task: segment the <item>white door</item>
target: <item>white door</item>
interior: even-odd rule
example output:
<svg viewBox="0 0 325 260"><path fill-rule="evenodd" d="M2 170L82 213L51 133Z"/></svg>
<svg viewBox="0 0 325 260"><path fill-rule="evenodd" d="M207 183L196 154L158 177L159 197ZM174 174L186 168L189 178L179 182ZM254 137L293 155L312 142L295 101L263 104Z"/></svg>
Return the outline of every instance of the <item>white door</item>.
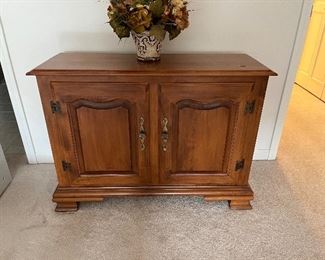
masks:
<svg viewBox="0 0 325 260"><path fill-rule="evenodd" d="M325 99L325 0L316 0L314 4L311 18L304 49L299 69L297 74L296 81L299 85L303 87L319 98Z"/></svg>

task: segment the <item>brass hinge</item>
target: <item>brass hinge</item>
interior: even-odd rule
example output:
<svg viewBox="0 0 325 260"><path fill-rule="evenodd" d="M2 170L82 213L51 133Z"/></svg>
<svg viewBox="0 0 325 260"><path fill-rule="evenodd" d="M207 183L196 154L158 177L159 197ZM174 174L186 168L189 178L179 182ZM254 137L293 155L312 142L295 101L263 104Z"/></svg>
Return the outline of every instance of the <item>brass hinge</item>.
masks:
<svg viewBox="0 0 325 260"><path fill-rule="evenodd" d="M60 103L59 102L51 101L50 104L52 112L53 113L57 113L61 111Z"/></svg>
<svg viewBox="0 0 325 260"><path fill-rule="evenodd" d="M62 163L63 172L64 171L70 171L71 169L71 163L67 162L63 160Z"/></svg>
<svg viewBox="0 0 325 260"><path fill-rule="evenodd" d="M244 168L245 162L244 158L243 160L237 161L235 167L235 171L238 171Z"/></svg>
<svg viewBox="0 0 325 260"><path fill-rule="evenodd" d="M246 104L245 110L245 114L249 114L248 113L252 114L254 112L255 108L255 102L256 104L255 99L254 101L248 102Z"/></svg>

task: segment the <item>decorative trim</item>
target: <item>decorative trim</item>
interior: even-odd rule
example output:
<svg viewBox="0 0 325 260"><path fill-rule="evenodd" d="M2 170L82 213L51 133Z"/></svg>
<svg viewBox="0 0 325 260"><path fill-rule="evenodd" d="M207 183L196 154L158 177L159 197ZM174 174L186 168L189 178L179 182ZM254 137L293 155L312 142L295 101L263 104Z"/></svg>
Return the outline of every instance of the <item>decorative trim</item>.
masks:
<svg viewBox="0 0 325 260"><path fill-rule="evenodd" d="M102 201L105 197L116 196L145 196L152 195L150 196L159 195L188 195L205 196L210 197L210 200L229 200L241 197L252 199L254 194L250 186L234 186L230 185L224 186L179 186L150 186L128 187L57 187L57 188L53 195L53 202L64 202L73 201L77 202L82 201Z"/></svg>
<svg viewBox="0 0 325 260"><path fill-rule="evenodd" d="M174 196L177 195L182 196L186 195L201 196L208 202L227 200L229 201L229 207L232 209L251 209L250 201L254 199L254 194L250 186L179 186L175 187L171 186L153 186L131 187L64 187L66 188L57 187L56 191L54 192L52 201L57 203L57 207L56 211L65 212L77 211L79 202L86 202L93 201L98 202L103 201L105 197L120 196L153 196L170 195Z"/></svg>
<svg viewBox="0 0 325 260"><path fill-rule="evenodd" d="M211 110L219 108L225 107L230 109L233 103L233 102L226 100L228 101L216 101L209 103L204 103L190 99L185 99L187 100L182 100L176 103L178 110L185 108L190 108L198 110Z"/></svg>
<svg viewBox="0 0 325 260"><path fill-rule="evenodd" d="M94 109L112 109L116 108L121 107L125 108L129 110L131 106L131 104L128 100L120 99L116 99L109 101L103 101L99 102L91 100L83 99L77 99L79 100L69 103L68 102L69 107L71 106L77 110L78 108L83 107Z"/></svg>

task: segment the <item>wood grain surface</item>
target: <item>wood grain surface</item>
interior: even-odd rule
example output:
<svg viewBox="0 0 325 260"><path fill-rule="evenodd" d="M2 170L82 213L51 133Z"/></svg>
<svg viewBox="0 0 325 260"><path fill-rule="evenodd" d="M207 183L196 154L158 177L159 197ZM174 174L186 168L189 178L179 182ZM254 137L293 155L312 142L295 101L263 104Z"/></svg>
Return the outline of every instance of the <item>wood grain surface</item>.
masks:
<svg viewBox="0 0 325 260"><path fill-rule="evenodd" d="M61 53L47 61L28 73L28 75L90 75L99 75L130 74L161 75L167 73L171 75L189 74L190 75L221 75L266 76L277 75L275 73L251 57L245 54L229 54L225 53L217 54L168 54L162 55L160 62L149 62L149 63L137 61L135 55L129 54L86 53L79 52L77 53Z"/></svg>
<svg viewBox="0 0 325 260"><path fill-rule="evenodd" d="M175 195L201 195L208 201L229 200L229 206L234 209L251 209L250 201L254 198L248 182L259 123L269 76L277 74L246 54L189 54L163 55L161 61L156 63L142 63L137 61L135 55L94 53L62 53L49 60L27 74L37 76L43 106L52 148L59 184L53 196L53 201L57 203L57 211L77 211L79 201L100 201L107 197L116 196Z"/></svg>

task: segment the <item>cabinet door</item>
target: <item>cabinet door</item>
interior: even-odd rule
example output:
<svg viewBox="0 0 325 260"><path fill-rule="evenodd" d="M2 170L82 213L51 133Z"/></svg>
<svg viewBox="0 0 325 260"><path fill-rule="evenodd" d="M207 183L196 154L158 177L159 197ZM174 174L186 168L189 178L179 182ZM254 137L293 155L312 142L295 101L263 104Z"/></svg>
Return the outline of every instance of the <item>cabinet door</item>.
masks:
<svg viewBox="0 0 325 260"><path fill-rule="evenodd" d="M142 84L94 83L68 83L52 82L51 85L55 103L56 107L55 120L60 141L60 154L54 157L62 159L62 168L59 173L69 179L69 185L98 186L134 185L146 183L148 179L147 173L148 161L147 163L149 125L148 120L148 93L147 85Z"/></svg>
<svg viewBox="0 0 325 260"><path fill-rule="evenodd" d="M178 83L176 84L163 84L161 88L160 105L161 109L160 128L161 135L160 146L160 182L164 184L197 184L206 185L223 184L228 185L237 184L238 174L243 166L243 146L245 139L248 113L254 105L252 98L254 83L198 83L192 84Z"/></svg>

